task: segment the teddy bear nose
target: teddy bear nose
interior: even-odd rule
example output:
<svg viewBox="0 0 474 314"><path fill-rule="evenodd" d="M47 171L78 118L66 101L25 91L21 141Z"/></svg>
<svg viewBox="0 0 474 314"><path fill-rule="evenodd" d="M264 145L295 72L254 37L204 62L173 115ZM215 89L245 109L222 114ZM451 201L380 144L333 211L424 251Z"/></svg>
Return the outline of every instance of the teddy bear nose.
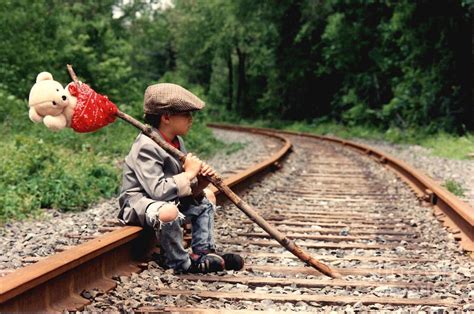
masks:
<svg viewBox="0 0 474 314"><path fill-rule="evenodd" d="M67 97L63 95L62 98L63 102L64 101L68 98Z"/></svg>

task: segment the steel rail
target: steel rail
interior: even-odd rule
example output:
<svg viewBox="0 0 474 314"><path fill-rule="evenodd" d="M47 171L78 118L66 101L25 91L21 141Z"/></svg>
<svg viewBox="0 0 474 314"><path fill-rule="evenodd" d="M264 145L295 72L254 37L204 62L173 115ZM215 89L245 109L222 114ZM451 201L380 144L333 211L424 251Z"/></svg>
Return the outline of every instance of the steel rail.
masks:
<svg viewBox="0 0 474 314"><path fill-rule="evenodd" d="M360 153L366 154L396 173L400 178L410 186L417 196L419 200L432 205L436 218L441 221L460 243L460 246L466 251L470 252L470 257L474 259L474 208L441 186L432 179L420 171L403 161L381 151L365 145L334 137L322 136L299 132L250 127L248 128L255 131L275 131L281 134L286 134L319 139L320 140L339 144L351 148ZM236 126L230 125L213 123L208 126L237 130Z"/></svg>
<svg viewBox="0 0 474 314"><path fill-rule="evenodd" d="M117 275L139 271L144 258L153 248L153 236L146 232L141 227L131 226L124 226L117 230L110 232L65 251L48 257L33 264L19 269L0 279L0 312L49 311L77 310L90 302L86 299L81 297L80 293L85 289L98 288L107 291L115 287L115 283L111 278ZM280 140L284 143L281 148L267 159L224 180L225 184L235 189L257 176L265 173L279 166L279 163L291 149L291 142L283 136L266 131L250 130L242 130L247 132L269 136ZM223 199L216 188L212 187L219 201Z"/></svg>

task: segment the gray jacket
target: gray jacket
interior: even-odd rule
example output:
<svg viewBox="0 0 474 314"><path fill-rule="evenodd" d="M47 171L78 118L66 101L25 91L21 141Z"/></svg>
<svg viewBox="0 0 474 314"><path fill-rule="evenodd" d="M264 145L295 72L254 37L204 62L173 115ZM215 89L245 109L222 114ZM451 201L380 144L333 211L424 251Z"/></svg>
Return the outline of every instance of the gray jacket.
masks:
<svg viewBox="0 0 474 314"><path fill-rule="evenodd" d="M150 138L141 132L137 137L128 155L126 156L123 168L123 179L119 201L120 210L118 218L127 224L146 226L145 213L148 206L154 202L177 202L186 197L192 195L191 182L183 172L182 166L180 162L168 153ZM183 141L179 136L180 150L186 154Z"/></svg>

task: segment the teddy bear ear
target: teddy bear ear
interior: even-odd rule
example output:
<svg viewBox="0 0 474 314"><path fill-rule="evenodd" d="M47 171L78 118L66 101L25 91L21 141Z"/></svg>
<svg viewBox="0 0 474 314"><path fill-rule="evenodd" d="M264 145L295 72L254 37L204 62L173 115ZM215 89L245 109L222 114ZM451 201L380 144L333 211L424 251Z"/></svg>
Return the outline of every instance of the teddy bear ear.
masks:
<svg viewBox="0 0 474 314"><path fill-rule="evenodd" d="M43 72L39 73L36 79L36 83L37 82L45 80L53 80L53 77L51 73L47 72Z"/></svg>

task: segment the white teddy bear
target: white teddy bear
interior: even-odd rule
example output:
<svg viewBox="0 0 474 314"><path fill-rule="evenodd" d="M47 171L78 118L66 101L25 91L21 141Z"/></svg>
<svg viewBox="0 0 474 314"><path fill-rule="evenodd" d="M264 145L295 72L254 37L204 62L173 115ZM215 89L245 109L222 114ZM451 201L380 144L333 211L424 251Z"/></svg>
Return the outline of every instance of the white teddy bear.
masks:
<svg viewBox="0 0 474 314"><path fill-rule="evenodd" d="M48 72L40 72L37 77L36 82L30 90L29 99L29 117L33 122L38 123L42 121L48 128L54 131L60 130L68 126L70 126L72 114L77 100L75 97L70 95L68 89L63 87L60 83L54 80L52 74Z"/></svg>

